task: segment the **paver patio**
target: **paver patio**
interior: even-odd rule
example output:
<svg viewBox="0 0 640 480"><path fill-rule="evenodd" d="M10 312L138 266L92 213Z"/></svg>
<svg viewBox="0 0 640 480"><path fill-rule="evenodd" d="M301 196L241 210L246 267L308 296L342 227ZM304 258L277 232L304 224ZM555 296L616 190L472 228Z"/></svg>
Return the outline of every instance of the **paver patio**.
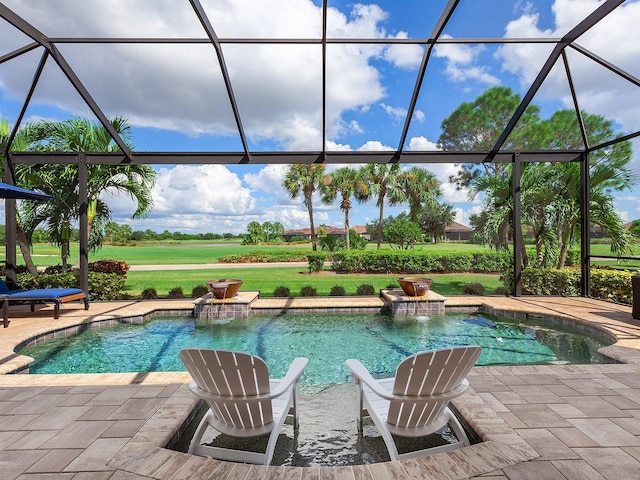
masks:
<svg viewBox="0 0 640 480"><path fill-rule="evenodd" d="M599 326L617 337L618 343L605 349L607 355L623 363L592 365L565 365L474 367L469 377L472 388L453 403L483 442L459 450L412 460L343 467L265 467L223 462L189 455L164 448L177 434L197 402L187 388L189 378L187 372L163 373L44 375L0 375L0 466L2 479L192 479L435 479L625 479L640 478L640 322L632 320L630 307L582 298L553 298L453 297L447 300L448 308L485 304L485 308L568 318ZM50 310L19 312L12 307L9 328L0 330L0 368L6 373L25 365L25 359L14 353L14 347L55 327L70 327L89 320L144 315L152 311L177 312L192 309L192 300L167 301L94 302L88 312L72 305L64 309L59 320L52 320Z"/></svg>

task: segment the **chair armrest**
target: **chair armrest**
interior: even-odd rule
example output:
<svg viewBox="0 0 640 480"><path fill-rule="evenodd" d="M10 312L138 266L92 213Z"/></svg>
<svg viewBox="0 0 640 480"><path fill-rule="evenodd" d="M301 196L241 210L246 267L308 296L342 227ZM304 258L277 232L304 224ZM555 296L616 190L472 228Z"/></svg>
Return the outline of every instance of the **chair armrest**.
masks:
<svg viewBox="0 0 640 480"><path fill-rule="evenodd" d="M368 386L375 394L382 398L387 400L406 401L445 401L453 399L463 394L469 386L469 382L465 379L455 388L445 393L429 395L415 395L411 396L399 395L395 395L380 384L377 380L372 377L367 369L359 360L353 359L348 359L345 363L351 371L352 376Z"/></svg>
<svg viewBox="0 0 640 480"><path fill-rule="evenodd" d="M309 360L304 357L297 357L292 362L285 376L269 394L269 398L277 398L287 391L293 383L297 382L303 373Z"/></svg>
<svg viewBox="0 0 640 480"><path fill-rule="evenodd" d="M353 377L365 384L377 395L387 400L393 400L395 397L375 379L371 375L366 367L357 359L348 359L345 363L350 370Z"/></svg>

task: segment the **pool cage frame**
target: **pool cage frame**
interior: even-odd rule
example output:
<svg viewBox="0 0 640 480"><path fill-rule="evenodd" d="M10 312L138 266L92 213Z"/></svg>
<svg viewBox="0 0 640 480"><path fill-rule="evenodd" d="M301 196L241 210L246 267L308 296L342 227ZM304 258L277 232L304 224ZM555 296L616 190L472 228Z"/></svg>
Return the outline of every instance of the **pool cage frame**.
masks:
<svg viewBox="0 0 640 480"><path fill-rule="evenodd" d="M640 130L598 145L590 145L573 82L566 50L570 48L636 86L640 87L639 79L586 49L576 42L582 35L622 4L625 0L606 0L561 38L450 38L441 34L458 6L460 0L448 0L428 38L327 38L328 0L322 0L322 36L318 38L219 38L200 0L188 0L206 36L199 38L48 37L24 18L0 2L0 17L33 41L0 57L0 65L38 48L43 52L4 151L5 183L15 184L14 164L74 164L78 167L80 208L79 222L80 238L80 287L88 293L88 229L87 166L93 164L148 164L152 165L209 164L337 164L396 163L428 164L433 163L509 163L513 165L512 185L513 207L512 211L515 295L522 296L521 272L522 268L521 248L524 243L521 232L520 179L523 162L580 162L580 174L582 296L590 296L589 272L591 257L589 239L589 157L592 152L640 137ZM64 43L171 44L207 44L212 47L221 72L243 150L235 152L132 152L109 122L103 110L56 46ZM492 149L488 151L415 151L404 148L431 55L435 46L445 44L497 44L552 43L554 47ZM320 44L322 49L322 150L301 152L287 151L270 152L252 151L249 147L223 51L223 44ZM326 84L327 44L390 44L421 45L424 50L396 151L327 151ZM82 152L78 153L24 152L11 151L13 141L23 119L45 66L50 59L56 64L120 149L117 153ZM584 145L582 150L524 151L505 151L502 147L558 60L563 63ZM6 200L6 274L8 282L16 282L16 233L15 200ZM634 261L639 257L623 257Z"/></svg>

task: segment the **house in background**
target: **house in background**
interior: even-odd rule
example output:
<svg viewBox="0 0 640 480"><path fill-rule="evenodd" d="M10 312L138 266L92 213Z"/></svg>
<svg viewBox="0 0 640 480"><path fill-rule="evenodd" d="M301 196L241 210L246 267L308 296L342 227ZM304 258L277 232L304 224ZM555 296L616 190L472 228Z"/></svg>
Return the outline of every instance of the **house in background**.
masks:
<svg viewBox="0 0 640 480"><path fill-rule="evenodd" d="M471 228L456 222L454 222L445 229L444 237L446 241L469 241L473 232ZM290 242L295 237L307 240L311 240L311 233L310 228L304 228L300 229L284 230L283 236L286 242ZM344 240L345 235L344 228L332 227L330 226L316 227L316 233L319 237L321 231L326 235L332 235ZM363 238L371 240L370 234L367 231L366 225L357 225L350 228Z"/></svg>
<svg viewBox="0 0 640 480"><path fill-rule="evenodd" d="M282 236L283 236L286 242L288 242L295 237L311 240L311 232L310 228L304 228L302 229L297 229L285 230ZM321 227L316 227L316 235L320 236L319 232L323 232L323 235L328 235L335 236L341 239L345 239L345 233L344 228L333 227L329 226L323 226ZM350 229L355 231L362 237L370 241L370 236L368 233L365 225L358 225L350 227Z"/></svg>
<svg viewBox="0 0 640 480"><path fill-rule="evenodd" d="M473 232L471 228L457 222L452 222L449 226L445 228L445 239L448 241L469 241Z"/></svg>

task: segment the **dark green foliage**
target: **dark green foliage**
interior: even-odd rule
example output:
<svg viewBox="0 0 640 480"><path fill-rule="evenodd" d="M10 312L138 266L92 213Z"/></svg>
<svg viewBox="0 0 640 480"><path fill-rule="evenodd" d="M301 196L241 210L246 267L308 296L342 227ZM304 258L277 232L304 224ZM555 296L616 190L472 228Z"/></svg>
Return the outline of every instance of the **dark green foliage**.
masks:
<svg viewBox="0 0 640 480"><path fill-rule="evenodd" d="M354 229L350 229L348 233L349 237L350 249L353 250L363 250L367 246L368 240L357 233Z"/></svg>
<svg viewBox="0 0 640 480"><path fill-rule="evenodd" d="M422 237L422 230L419 224L412 221L406 216L400 215L392 220L390 223L383 228L383 233L384 239L390 243L396 248L403 250L405 250L413 248L415 244L421 241Z"/></svg>
<svg viewBox="0 0 640 480"><path fill-rule="evenodd" d="M209 292L209 288L206 285L202 284L194 287L193 286L191 297L194 298L198 298L203 296Z"/></svg>
<svg viewBox="0 0 640 480"><path fill-rule="evenodd" d="M300 292L300 296L303 297L308 297L317 296L317 290L315 287L311 286L303 286Z"/></svg>
<svg viewBox="0 0 640 480"><path fill-rule="evenodd" d="M175 287L168 291L168 298L173 299L185 298L184 295L183 291L181 287Z"/></svg>
<svg viewBox="0 0 640 480"><path fill-rule="evenodd" d="M495 295L506 295L507 293L507 292L505 287L497 287L494 292Z"/></svg>
<svg viewBox="0 0 640 480"><path fill-rule="evenodd" d="M329 295L332 296L344 296L346 295L346 291L344 287L337 285L331 288Z"/></svg>
<svg viewBox="0 0 640 480"><path fill-rule="evenodd" d="M463 293L467 295L476 295L480 296L485 295L485 287L481 284L476 282L472 282L466 284L463 290Z"/></svg>
<svg viewBox="0 0 640 480"><path fill-rule="evenodd" d="M103 301L114 300L120 298L126 282L126 276L113 273L88 272L89 298L93 301Z"/></svg>
<svg viewBox="0 0 640 480"><path fill-rule="evenodd" d="M277 286L273 293L274 298L275 297L289 297L290 295L290 290L288 287L284 286Z"/></svg>
<svg viewBox="0 0 640 480"><path fill-rule="evenodd" d="M617 302L629 304L633 304L633 299L632 282L631 277L638 273L626 270L621 270L605 267L592 267L590 272L591 276L591 295L594 297Z"/></svg>
<svg viewBox="0 0 640 480"><path fill-rule="evenodd" d="M581 251L578 249L569 249L567 252L566 260L565 261L565 265L568 266L580 265L581 263Z"/></svg>
<svg viewBox="0 0 640 480"><path fill-rule="evenodd" d="M421 250L411 251L387 250L367 250L365 251L346 251L334 252L332 260L332 268L337 271L348 273L440 273L465 272L486 273L500 272L509 269L512 264L512 255L507 252L500 251L478 252L440 253Z"/></svg>
<svg viewBox="0 0 640 480"><path fill-rule="evenodd" d="M576 296L580 294L581 284L580 280L581 272L579 269L571 269L567 268L559 269L527 268L522 270L522 293L526 295L547 295ZM507 292L511 293L514 291L513 272L509 270L503 274L503 281Z"/></svg>
<svg viewBox="0 0 640 480"><path fill-rule="evenodd" d="M126 277L113 273L106 273L88 272L89 298L93 301L105 301L121 298L123 289L126 282ZM79 288L79 273L75 271L66 273L48 274L43 273L35 275L27 274L19 274L17 278L17 284L19 289L37 289L60 288Z"/></svg>
<svg viewBox="0 0 640 480"><path fill-rule="evenodd" d="M319 237L318 242L321 249L329 252L333 252L340 249L344 249L344 242L340 240L339 236L333 235L327 235Z"/></svg>
<svg viewBox="0 0 640 480"><path fill-rule="evenodd" d="M327 258L326 254L319 252L316 252L307 254L308 264L309 262L309 268L310 272L317 272L321 271Z"/></svg>
<svg viewBox="0 0 640 480"><path fill-rule="evenodd" d="M157 299L158 295L156 289L152 287L151 287L144 289L141 294L141 298L144 299Z"/></svg>
<svg viewBox="0 0 640 480"><path fill-rule="evenodd" d="M373 285L369 284L363 284L358 286L356 291L356 295L375 295L375 289Z"/></svg>

